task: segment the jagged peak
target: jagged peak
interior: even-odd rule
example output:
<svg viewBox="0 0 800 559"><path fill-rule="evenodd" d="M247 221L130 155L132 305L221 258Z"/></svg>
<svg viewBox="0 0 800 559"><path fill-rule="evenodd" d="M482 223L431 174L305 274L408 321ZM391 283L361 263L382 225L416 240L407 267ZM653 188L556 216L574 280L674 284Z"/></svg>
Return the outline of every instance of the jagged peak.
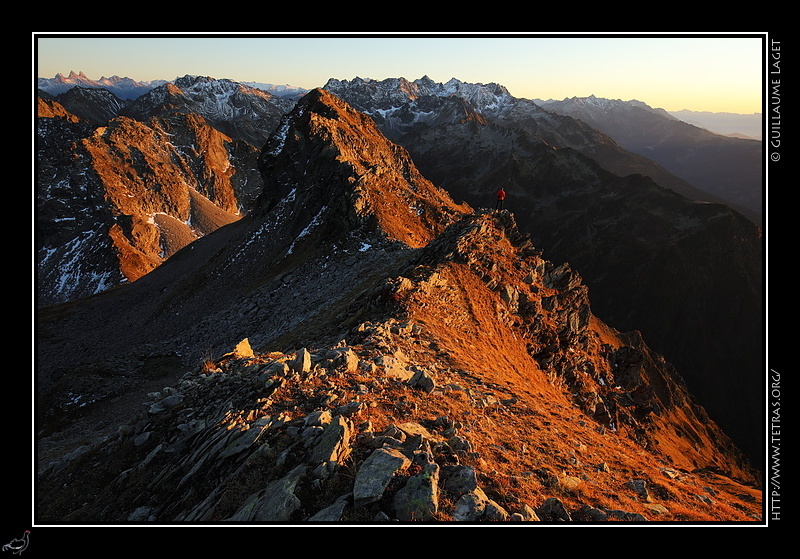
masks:
<svg viewBox="0 0 800 559"><path fill-rule="evenodd" d="M265 184L255 215L265 215L291 195L295 213L304 215L305 225L324 210L330 213L338 231L350 231L370 225L389 238L414 246L423 246L457 216L469 210L468 206L455 204L445 191L435 186L419 173L405 149L387 140L368 116L359 112L335 95L322 89L315 89L306 94L285 117L262 151L259 164Z"/></svg>
<svg viewBox="0 0 800 559"><path fill-rule="evenodd" d="M205 94L210 91L219 92L234 92L242 88L242 85L229 79L219 79L207 76L188 75L175 79L174 84L183 91L194 92L201 94Z"/></svg>

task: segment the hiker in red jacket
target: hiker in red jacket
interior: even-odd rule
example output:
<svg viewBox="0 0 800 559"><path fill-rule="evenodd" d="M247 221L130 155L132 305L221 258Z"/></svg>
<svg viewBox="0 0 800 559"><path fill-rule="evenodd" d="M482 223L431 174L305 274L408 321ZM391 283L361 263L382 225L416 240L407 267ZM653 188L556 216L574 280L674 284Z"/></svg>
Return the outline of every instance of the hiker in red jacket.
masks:
<svg viewBox="0 0 800 559"><path fill-rule="evenodd" d="M499 191L497 193L497 198L496 209L501 210L499 209L503 209L503 203L506 196L506 193L502 186Z"/></svg>

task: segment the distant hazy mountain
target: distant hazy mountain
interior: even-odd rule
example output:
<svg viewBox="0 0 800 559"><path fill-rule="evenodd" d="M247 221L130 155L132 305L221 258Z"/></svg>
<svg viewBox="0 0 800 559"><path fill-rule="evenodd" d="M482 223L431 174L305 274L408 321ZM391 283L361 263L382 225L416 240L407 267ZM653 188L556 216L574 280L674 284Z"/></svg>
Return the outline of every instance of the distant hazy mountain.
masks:
<svg viewBox="0 0 800 559"><path fill-rule="evenodd" d="M626 101L590 97L574 97L560 101L540 102L541 106L550 111L575 118L610 136L623 148L652 160L691 184L726 201L760 224L763 208L762 141L738 138L718 134L676 118L662 109L655 109L639 101Z"/></svg>
<svg viewBox="0 0 800 559"><path fill-rule="evenodd" d="M255 82L241 82L242 84L271 93L273 95L283 98L300 98L310 90L286 84L275 84Z"/></svg>
<svg viewBox="0 0 800 559"><path fill-rule="evenodd" d="M109 90L121 99L126 100L135 99L157 87L175 81L171 80L137 81L127 77L112 76L107 78L103 77L97 80L90 79L82 72L71 71L67 76L59 73L53 78L38 77L37 82L37 88L55 97L77 86L87 88L101 88ZM297 99L309 91L306 89L286 84L276 84L256 82L238 82L244 85L249 86L269 93L277 97Z"/></svg>
<svg viewBox="0 0 800 559"><path fill-rule="evenodd" d="M701 127L718 134L762 140L763 113L741 114L722 112L701 112L686 110L679 111L669 111L669 114L685 122Z"/></svg>
<svg viewBox="0 0 800 559"><path fill-rule="evenodd" d="M158 80L147 82L136 81L130 78L116 76L102 77L98 80L93 80L89 78L82 72L71 71L67 76L59 73L53 78L45 78L39 77L37 85L38 89L55 96L65 92L77 86L91 88L105 88L121 99L135 99L154 88L167 83L167 80Z"/></svg>

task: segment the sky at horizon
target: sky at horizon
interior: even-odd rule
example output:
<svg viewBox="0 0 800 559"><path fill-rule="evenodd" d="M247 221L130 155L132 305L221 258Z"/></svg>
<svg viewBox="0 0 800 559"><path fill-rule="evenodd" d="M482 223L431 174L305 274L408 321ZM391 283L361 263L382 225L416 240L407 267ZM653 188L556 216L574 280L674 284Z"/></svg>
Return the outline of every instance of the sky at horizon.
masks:
<svg viewBox="0 0 800 559"><path fill-rule="evenodd" d="M310 89L323 86L331 78L349 80L358 77L378 80L403 77L412 81L426 75L439 83L455 78L464 82L497 83L506 87L513 96L531 99L558 99L593 96L602 98L641 101L654 108L750 114L763 111L765 43L766 33L685 35L564 36L500 35L493 34L401 36L363 34L314 36L216 34L196 37L185 34L155 35L75 35L55 33L33 33L33 65L37 77L53 78L57 73L82 72L92 80L115 75L140 81L169 80L188 74L232 79L236 81L284 84Z"/></svg>

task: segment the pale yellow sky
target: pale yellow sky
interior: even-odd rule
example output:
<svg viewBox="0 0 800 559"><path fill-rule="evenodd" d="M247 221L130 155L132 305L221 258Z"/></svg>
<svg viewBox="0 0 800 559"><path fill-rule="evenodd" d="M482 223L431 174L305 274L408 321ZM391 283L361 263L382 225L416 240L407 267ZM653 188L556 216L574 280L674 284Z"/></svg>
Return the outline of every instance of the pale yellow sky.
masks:
<svg viewBox="0 0 800 559"><path fill-rule="evenodd" d="M56 74L81 71L93 79L118 75L138 80L171 79L187 74L206 75L218 78L293 85L307 88L322 87L329 78L346 79L404 77L412 81L426 75L440 83L454 77L464 82L499 83L517 97L551 99L594 96L626 101L634 98L658 109L750 113L762 111L763 75L763 36L753 35L730 38L722 37L624 36L566 37L494 36L380 37L374 36L342 37L232 37L227 35L196 38L176 36L112 38L100 35L88 38L67 35L57 38L37 37L37 77L52 77Z"/></svg>

